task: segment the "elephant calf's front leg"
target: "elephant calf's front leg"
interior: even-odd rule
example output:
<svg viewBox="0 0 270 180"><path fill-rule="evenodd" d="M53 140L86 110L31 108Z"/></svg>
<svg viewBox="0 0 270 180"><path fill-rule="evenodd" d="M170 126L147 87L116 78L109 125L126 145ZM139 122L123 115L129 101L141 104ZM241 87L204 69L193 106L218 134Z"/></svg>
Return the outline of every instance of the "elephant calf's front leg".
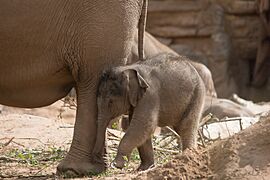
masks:
<svg viewBox="0 0 270 180"><path fill-rule="evenodd" d="M153 166L154 164L154 156L152 142L152 138L150 137L145 143L138 148L139 154L141 159L141 163L138 169L139 170L145 170Z"/></svg>
<svg viewBox="0 0 270 180"><path fill-rule="evenodd" d="M149 142L151 145L151 139L149 139L157 126L152 123L153 121L153 117L149 118L150 119L144 117L144 118L139 121L137 121L136 117L135 119L133 118L129 127L126 133L120 143L116 157L114 161L113 162L113 166L117 167L118 168L123 168L127 162L129 157L131 153L134 148L139 147L139 151L142 159L142 163L140 167L140 169L144 170L150 167L153 163L153 156L150 154L152 153L146 154L145 151L149 150L153 152L152 145L149 146Z"/></svg>
<svg viewBox="0 0 270 180"><path fill-rule="evenodd" d="M138 171L143 170L145 170L149 168L154 165L154 156L152 143L152 139L151 136L148 140L139 147L138 148L139 154L141 159L141 163L138 169ZM129 120L129 119L132 115L129 115L129 118L122 118L122 123L121 121L122 127L122 128L125 132L128 128L130 123Z"/></svg>

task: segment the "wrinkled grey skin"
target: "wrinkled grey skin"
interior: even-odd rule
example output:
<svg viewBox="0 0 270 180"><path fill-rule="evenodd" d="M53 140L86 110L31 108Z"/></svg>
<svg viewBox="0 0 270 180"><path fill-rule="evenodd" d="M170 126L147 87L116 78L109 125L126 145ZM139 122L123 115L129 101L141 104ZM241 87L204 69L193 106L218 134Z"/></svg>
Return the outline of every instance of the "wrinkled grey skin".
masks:
<svg viewBox="0 0 270 180"><path fill-rule="evenodd" d="M117 67L110 70L104 73L99 85L97 102L98 106L98 123L97 140L93 152L93 156L97 162L102 158L100 152L104 145L106 128L109 122L114 118L124 113L130 112L130 125L120 143L116 157L112 164L119 168L124 167L125 161L124 157L128 157L134 148L138 147L139 153L142 161L139 170L144 170L150 167L154 163L152 143L151 142L151 135L157 127L170 126L181 136L182 141L183 151L187 148L196 147L196 139L198 124L200 119L204 101L205 91L204 85L199 75L195 69L185 58L169 54L160 54L148 60L130 65Z"/></svg>
<svg viewBox="0 0 270 180"><path fill-rule="evenodd" d="M18 0L8 1L2 0L0 3L0 103L4 105L20 107L34 108L48 105L64 97L68 94L72 87L76 87L77 101L78 106L76 116L76 120L72 144L68 154L58 167L58 173L69 173L79 175L85 175L89 173L98 173L104 170L105 166L104 163L94 164L91 161L91 154L96 138L96 119L97 115L96 94L97 85L99 77L103 69L113 66L124 64L131 50L132 41L137 29L139 19L146 19L140 15L146 13L142 10L146 0L104 0L94 1L76 0L72 1L64 0L47 0L43 1L23 0Z"/></svg>

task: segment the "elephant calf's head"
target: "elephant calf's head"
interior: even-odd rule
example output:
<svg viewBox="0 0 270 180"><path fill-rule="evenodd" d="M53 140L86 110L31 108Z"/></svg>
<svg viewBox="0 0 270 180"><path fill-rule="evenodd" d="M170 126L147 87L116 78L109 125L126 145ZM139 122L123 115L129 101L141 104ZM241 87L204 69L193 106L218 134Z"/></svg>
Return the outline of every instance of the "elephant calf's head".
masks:
<svg viewBox="0 0 270 180"><path fill-rule="evenodd" d="M126 69L122 70L117 68L105 72L102 76L99 86L98 93L98 101L99 115L110 116L109 118L114 118L122 114L127 112L131 106L134 107L136 106L138 101L142 96L148 86L146 82L143 77L139 74L137 70L133 69Z"/></svg>

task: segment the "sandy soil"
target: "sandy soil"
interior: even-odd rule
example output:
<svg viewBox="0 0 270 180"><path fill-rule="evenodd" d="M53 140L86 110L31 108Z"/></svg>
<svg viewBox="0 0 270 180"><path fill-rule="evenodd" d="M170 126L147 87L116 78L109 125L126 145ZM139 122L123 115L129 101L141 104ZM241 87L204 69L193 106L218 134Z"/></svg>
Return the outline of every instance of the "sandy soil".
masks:
<svg viewBox="0 0 270 180"><path fill-rule="evenodd" d="M41 108L19 108L4 106L0 105L0 120L4 118L5 115L15 114L24 115L22 114L32 115L57 121L63 121L64 123L73 124L74 124L75 120L75 113L76 111L65 106L64 102L60 100L52 104L52 105Z"/></svg>

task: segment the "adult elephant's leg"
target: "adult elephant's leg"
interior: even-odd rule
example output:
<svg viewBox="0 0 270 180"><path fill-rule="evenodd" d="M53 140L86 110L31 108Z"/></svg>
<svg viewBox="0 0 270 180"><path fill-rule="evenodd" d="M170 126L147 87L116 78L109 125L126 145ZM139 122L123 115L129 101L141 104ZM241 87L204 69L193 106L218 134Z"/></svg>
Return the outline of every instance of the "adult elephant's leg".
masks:
<svg viewBox="0 0 270 180"><path fill-rule="evenodd" d="M76 119L73 138L72 144L68 153L66 157L59 165L57 169L59 173L64 173L67 175L79 175L94 174L102 172L105 168L105 164L91 164L91 152L93 148L95 142L96 136L96 117L97 113L96 98L96 91L97 77L94 77L87 83L78 84L77 91L77 106Z"/></svg>
<svg viewBox="0 0 270 180"><path fill-rule="evenodd" d="M70 172L74 172L79 175L86 175L89 173L98 173L104 170L104 164L91 164L91 155L96 139L96 121L97 117L96 94L96 88L98 77L101 71L107 68L119 65L124 63L130 52L133 37L136 31L136 27L140 16L142 4L142 0L128 0L122 1L103 0L101 1L85 1L83 6L88 8L81 12L84 12L82 21L77 21L85 24L80 28L75 28L79 31L83 31L80 33L74 33L80 35L77 39L84 38L68 53L67 58L74 58L74 50L79 49L78 61L74 61L68 64L72 73L77 68L79 73L77 77L76 72L73 75L77 84L77 94L78 106L73 141L68 155L58 167L58 172L64 173L70 170Z"/></svg>

